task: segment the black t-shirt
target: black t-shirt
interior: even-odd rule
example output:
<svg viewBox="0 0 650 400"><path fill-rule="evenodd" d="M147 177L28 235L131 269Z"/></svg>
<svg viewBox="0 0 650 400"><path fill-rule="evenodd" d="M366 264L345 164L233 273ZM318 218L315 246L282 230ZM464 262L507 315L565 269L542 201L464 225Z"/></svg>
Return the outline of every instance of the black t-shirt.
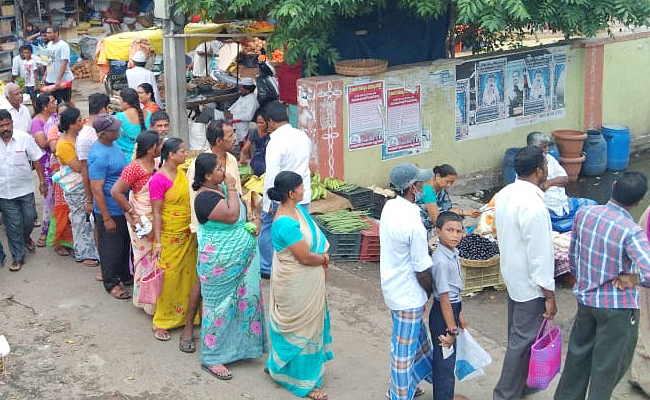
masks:
<svg viewBox="0 0 650 400"><path fill-rule="evenodd" d="M196 196L195 201L195 212L199 223L203 224L207 222L212 211L216 206L223 198L219 193L212 191L203 191Z"/></svg>

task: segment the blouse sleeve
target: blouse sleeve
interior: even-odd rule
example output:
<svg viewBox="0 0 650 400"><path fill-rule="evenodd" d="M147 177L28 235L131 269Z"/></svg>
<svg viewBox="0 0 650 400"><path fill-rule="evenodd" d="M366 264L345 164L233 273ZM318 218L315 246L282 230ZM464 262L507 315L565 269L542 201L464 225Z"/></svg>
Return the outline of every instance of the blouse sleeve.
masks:
<svg viewBox="0 0 650 400"><path fill-rule="evenodd" d="M47 133L47 137L48 141L57 141L59 138L59 133L58 126L56 125L50 127Z"/></svg>
<svg viewBox="0 0 650 400"><path fill-rule="evenodd" d="M67 140L61 140L57 142L56 151L56 155L59 159L62 164L66 165L70 163L76 156L74 145L75 144Z"/></svg>
<svg viewBox="0 0 650 400"><path fill-rule="evenodd" d="M423 204L436 204L437 200L435 192L432 186L428 185L423 185L423 196L420 202Z"/></svg>
<svg viewBox="0 0 650 400"><path fill-rule="evenodd" d="M215 192L206 191L198 194L195 199L195 211L198 221L203 224L209 220L209 217L212 211L223 198L221 195Z"/></svg>
<svg viewBox="0 0 650 400"><path fill-rule="evenodd" d="M276 251L281 251L303 239L303 236L298 222L292 218L286 216L282 216L272 223L272 239L273 245Z"/></svg>
<svg viewBox="0 0 650 400"><path fill-rule="evenodd" d="M120 174L120 179L126 183L131 187L138 178L138 170L139 166L134 162L130 162L122 171L121 176Z"/></svg>
<svg viewBox="0 0 650 400"><path fill-rule="evenodd" d="M165 194L168 189L172 187L172 182L166 177L160 173L156 173L151 179L149 184L150 192L150 196L151 200L164 200Z"/></svg>
<svg viewBox="0 0 650 400"><path fill-rule="evenodd" d="M39 132L44 132L44 128L45 124L40 118L33 118L32 120L31 129L30 131L32 135L34 135Z"/></svg>

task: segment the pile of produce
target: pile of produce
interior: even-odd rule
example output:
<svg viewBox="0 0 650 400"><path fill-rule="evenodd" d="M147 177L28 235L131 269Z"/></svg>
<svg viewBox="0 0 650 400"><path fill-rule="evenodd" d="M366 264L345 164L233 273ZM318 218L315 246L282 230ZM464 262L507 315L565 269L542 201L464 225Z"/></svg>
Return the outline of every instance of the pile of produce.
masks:
<svg viewBox="0 0 650 400"><path fill-rule="evenodd" d="M252 175L244 185L245 188L251 191L255 192L259 194L263 194L264 188L264 183L265 175L263 175L259 177L255 175Z"/></svg>
<svg viewBox="0 0 650 400"><path fill-rule="evenodd" d="M241 182L245 182L253 175L253 171L250 165L245 164L243 165L239 165L238 168Z"/></svg>
<svg viewBox="0 0 650 400"><path fill-rule="evenodd" d="M476 234L471 234L462 238L457 248L459 252L460 257L471 260L487 260L500 253L497 243Z"/></svg>
<svg viewBox="0 0 650 400"><path fill-rule="evenodd" d="M244 43L242 47L242 52L249 54L260 54L262 49L266 48L266 41L260 38L256 37Z"/></svg>
<svg viewBox="0 0 650 400"><path fill-rule="evenodd" d="M349 193L359 188L359 186L351 183L348 183L344 181L329 177L325 179L323 183L327 189L331 190L335 190L340 192Z"/></svg>
<svg viewBox="0 0 650 400"><path fill-rule="evenodd" d="M91 78L92 74L92 62L87 60L82 62L77 62L74 66L70 67L75 79L84 79Z"/></svg>
<svg viewBox="0 0 650 400"><path fill-rule="evenodd" d="M373 185L368 188L370 189L375 193L388 198L395 198L396 194L394 190L382 188L378 186L374 185Z"/></svg>
<svg viewBox="0 0 650 400"><path fill-rule="evenodd" d="M321 199L325 199L327 195L327 188L322 184L320 174L312 174L311 179L311 201L315 201Z"/></svg>
<svg viewBox="0 0 650 400"><path fill-rule="evenodd" d="M350 211L346 209L319 215L314 215L314 217L324 228L333 233L356 233L371 227L367 219L368 213L365 211Z"/></svg>

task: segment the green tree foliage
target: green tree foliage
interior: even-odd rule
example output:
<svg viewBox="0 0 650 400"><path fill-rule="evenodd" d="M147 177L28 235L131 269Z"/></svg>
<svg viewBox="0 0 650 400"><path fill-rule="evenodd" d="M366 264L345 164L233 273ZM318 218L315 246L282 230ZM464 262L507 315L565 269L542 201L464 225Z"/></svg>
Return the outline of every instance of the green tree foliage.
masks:
<svg viewBox="0 0 650 400"><path fill-rule="evenodd" d="M650 16L650 0L395 0L403 7L413 11L422 18L429 19L436 18L451 8L457 25L465 25L465 32L473 40L474 50L490 50L503 43L521 38L523 34L540 29L549 29L561 32L568 38L574 36L592 36L615 21L627 24L644 25ZM284 48L286 61L290 63L302 60L308 74L316 74L316 60L320 57L333 64L338 58L338 54L330 43L331 34L337 28L337 21L343 18L352 18L367 12L381 10L389 0L178 0L180 12L204 15L206 19L269 16L278 20L275 33L269 38L269 47L274 48Z"/></svg>

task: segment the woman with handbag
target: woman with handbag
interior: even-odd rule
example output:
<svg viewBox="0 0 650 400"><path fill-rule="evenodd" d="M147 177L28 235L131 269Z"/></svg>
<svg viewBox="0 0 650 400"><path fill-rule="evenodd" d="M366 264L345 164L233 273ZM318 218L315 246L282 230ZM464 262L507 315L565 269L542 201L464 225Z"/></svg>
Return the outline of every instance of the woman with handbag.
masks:
<svg viewBox="0 0 650 400"><path fill-rule="evenodd" d="M155 132L147 131L139 135L136 142L136 159L128 164L111 190L111 194L117 203L122 209L127 220L132 247L134 270L133 304L137 307L141 308L149 315L153 315L155 311L155 300L140 298L140 279L156 268L156 261L152 258L153 242L153 232L146 233L137 229L138 224L141 228L147 225L147 221L152 221L153 219L149 187L149 182L155 171L155 159L160 153L160 138ZM130 190L130 198L127 200L125 193Z"/></svg>
<svg viewBox="0 0 650 400"><path fill-rule="evenodd" d="M225 175L225 167L214 153L199 154L195 162L195 173L192 188L196 191L195 210L199 224L197 236L199 253L197 268L203 300L203 322L201 326L201 367L222 381L232 379L232 374L225 365L243 359L260 358L267 349L263 303L260 284L259 262L254 263L254 255L257 244L256 236L262 223L259 217L253 218L254 226L247 227L247 210L237 191L235 180L232 175Z"/></svg>
<svg viewBox="0 0 650 400"><path fill-rule="evenodd" d="M197 246L195 234L190 231L191 214L189 188L188 180L182 166L186 159L187 151L185 143L179 138L169 138L164 142L161 153L162 167L150 180L149 187L153 213L153 227L154 237L153 256L158 262L158 267L164 270L164 277L162 290L156 302L156 309L153 319L153 332L156 339L166 341L170 339L169 330L185 325L190 293L196 279Z"/></svg>
<svg viewBox="0 0 650 400"><path fill-rule="evenodd" d="M94 267L99 265L99 254L94 242L93 228L85 212L85 196L81 172L82 166L76 155L75 146L77 134L83 126L83 121L79 110L75 108L67 108L60 117L59 128L60 134L55 153L62 166L56 176L56 180L64 191L64 197L70 211L69 218L71 222L74 246L74 253L77 262L83 262L85 266Z"/></svg>

